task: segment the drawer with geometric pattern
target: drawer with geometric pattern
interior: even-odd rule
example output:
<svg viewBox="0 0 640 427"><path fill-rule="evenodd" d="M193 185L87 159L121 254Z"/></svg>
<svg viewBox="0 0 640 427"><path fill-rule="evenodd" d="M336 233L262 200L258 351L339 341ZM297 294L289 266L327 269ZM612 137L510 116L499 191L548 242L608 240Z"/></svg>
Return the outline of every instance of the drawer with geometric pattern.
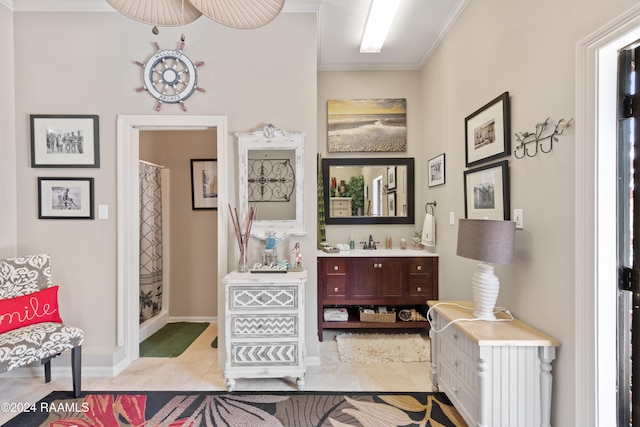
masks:
<svg viewBox="0 0 640 427"><path fill-rule="evenodd" d="M298 366L298 342L292 342L248 343L241 342L231 344L231 366L243 366L247 367L254 366L260 367L269 366Z"/></svg>
<svg viewBox="0 0 640 427"><path fill-rule="evenodd" d="M239 314L231 316L231 338L280 337L297 337L298 333L298 316L295 314L277 314L273 315L255 314Z"/></svg>

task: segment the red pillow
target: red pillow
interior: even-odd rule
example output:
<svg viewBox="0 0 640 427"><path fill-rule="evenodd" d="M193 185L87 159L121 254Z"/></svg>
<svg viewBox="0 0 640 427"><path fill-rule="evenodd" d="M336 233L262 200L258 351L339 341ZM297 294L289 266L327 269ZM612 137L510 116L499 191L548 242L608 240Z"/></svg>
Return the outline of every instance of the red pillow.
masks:
<svg viewBox="0 0 640 427"><path fill-rule="evenodd" d="M0 300L0 333L37 323L50 322L62 323L59 313L57 296L58 292L58 286L52 286L40 291L18 297Z"/></svg>

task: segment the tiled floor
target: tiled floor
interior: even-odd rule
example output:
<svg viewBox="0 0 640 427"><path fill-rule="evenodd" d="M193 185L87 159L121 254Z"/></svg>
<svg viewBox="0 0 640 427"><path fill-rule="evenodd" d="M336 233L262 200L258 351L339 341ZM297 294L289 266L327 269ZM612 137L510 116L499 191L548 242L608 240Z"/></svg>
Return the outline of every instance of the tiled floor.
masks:
<svg viewBox="0 0 640 427"><path fill-rule="evenodd" d="M217 334L217 324L211 324L181 356L174 358L139 358L115 378L84 377L82 385L83 391L182 390L227 390L222 368L218 366L217 350L210 347ZM432 391L430 363L347 364L339 361L335 341L330 333L325 332L324 340L320 345L320 365L307 366L305 390L317 391ZM35 402L55 390L71 390L71 377L54 377L52 381L46 385L43 377L35 378L0 378L0 404L4 402ZM294 379L238 379L234 391L261 390L296 390ZM4 423L17 414L5 413L0 410L0 423Z"/></svg>

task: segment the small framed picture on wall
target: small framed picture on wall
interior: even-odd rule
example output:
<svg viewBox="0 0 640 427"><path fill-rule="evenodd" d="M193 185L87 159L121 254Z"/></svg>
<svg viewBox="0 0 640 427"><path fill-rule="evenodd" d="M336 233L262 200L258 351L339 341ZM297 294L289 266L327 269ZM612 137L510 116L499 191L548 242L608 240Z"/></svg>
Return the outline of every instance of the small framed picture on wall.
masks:
<svg viewBox="0 0 640 427"><path fill-rule="evenodd" d="M38 219L94 219L94 178L66 178L38 177Z"/></svg>
<svg viewBox="0 0 640 427"><path fill-rule="evenodd" d="M509 92L505 92L494 99L470 115L465 118L465 145L466 167L470 167L484 162L493 160L505 156L510 155L511 151L510 136L510 111Z"/></svg>
<svg viewBox="0 0 640 427"><path fill-rule="evenodd" d="M431 187L441 185L445 183L445 155L444 153L433 158L428 161L428 186Z"/></svg>
<svg viewBox="0 0 640 427"><path fill-rule="evenodd" d="M478 219L510 220L510 212L508 160L504 160L499 162L464 171L465 218Z"/></svg>
<svg viewBox="0 0 640 427"><path fill-rule="evenodd" d="M216 210L218 206L218 180L217 159L191 159L191 183L192 205L192 210Z"/></svg>
<svg viewBox="0 0 640 427"><path fill-rule="evenodd" d="M99 146L99 123L97 115L30 115L31 147L31 167L36 168L40 167L59 168L96 168L100 167Z"/></svg>

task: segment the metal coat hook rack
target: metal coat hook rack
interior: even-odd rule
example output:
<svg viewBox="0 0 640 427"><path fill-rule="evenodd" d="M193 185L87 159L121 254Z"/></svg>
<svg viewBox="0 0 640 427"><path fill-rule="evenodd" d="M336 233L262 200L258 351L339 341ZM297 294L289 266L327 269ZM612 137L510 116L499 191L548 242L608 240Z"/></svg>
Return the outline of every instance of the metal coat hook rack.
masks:
<svg viewBox="0 0 640 427"><path fill-rule="evenodd" d="M558 140L557 136L562 135L566 129L571 125L573 118L566 120L561 118L549 134L545 135L548 129L550 118L548 118L543 122L536 124L534 132L522 132L514 134L519 143L519 144L514 151L515 158L521 159L525 157L532 157L536 156L539 150L545 153L551 152L553 147L553 142L557 142ZM531 143L534 143L535 148L530 151L530 147L527 145ZM543 145L543 141L549 140L547 149Z"/></svg>
<svg viewBox="0 0 640 427"><path fill-rule="evenodd" d="M435 200L434 202L430 202L426 203L425 208L425 213L429 213L428 211L428 207L431 207L432 213L432 215L435 215L435 207L437 206L437 202Z"/></svg>

